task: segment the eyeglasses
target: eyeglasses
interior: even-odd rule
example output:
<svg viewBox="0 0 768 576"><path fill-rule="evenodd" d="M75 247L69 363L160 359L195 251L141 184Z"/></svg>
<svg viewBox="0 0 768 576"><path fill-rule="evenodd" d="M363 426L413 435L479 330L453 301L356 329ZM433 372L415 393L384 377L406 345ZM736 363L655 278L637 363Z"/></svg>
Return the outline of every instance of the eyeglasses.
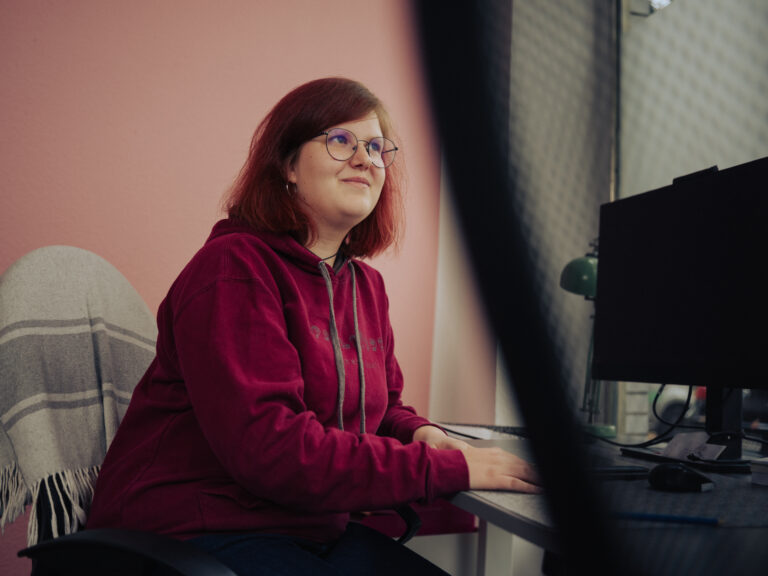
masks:
<svg viewBox="0 0 768 576"><path fill-rule="evenodd" d="M356 152L360 142L364 143L364 147L370 158L373 165L379 168L385 168L392 164L398 149L392 141L383 137L376 137L368 141L358 139L353 132L340 128L335 128L318 134L326 136L326 148L331 157L339 161L349 160Z"/></svg>

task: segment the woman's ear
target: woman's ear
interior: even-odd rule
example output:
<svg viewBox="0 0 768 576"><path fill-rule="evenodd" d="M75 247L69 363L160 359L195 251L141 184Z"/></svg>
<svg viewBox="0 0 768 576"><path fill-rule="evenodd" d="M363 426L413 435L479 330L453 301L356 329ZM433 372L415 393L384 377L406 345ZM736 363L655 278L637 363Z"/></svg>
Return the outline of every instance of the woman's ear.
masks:
<svg viewBox="0 0 768 576"><path fill-rule="evenodd" d="M292 157L286 164L285 169L284 169L286 181L295 185L297 181L297 176L294 168L295 158Z"/></svg>

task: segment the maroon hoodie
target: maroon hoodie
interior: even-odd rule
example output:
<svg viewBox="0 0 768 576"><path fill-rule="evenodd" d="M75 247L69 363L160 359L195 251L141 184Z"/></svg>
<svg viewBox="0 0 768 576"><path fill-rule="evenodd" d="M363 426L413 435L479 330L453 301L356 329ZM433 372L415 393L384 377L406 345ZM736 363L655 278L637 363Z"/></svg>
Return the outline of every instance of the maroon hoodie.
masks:
<svg viewBox="0 0 768 576"><path fill-rule="evenodd" d="M290 237L258 232L227 219L217 223L207 242L179 275L159 309L157 355L133 393L132 401L102 466L87 527L125 527L158 532L186 538L206 533L247 531L289 534L325 542L341 535L352 511L386 509L417 500L427 501L468 488L468 470L462 452L433 450L424 443L410 441L415 430L429 422L401 403L403 378L393 352L394 345L384 284L378 272L360 261L340 260L334 270Z"/></svg>

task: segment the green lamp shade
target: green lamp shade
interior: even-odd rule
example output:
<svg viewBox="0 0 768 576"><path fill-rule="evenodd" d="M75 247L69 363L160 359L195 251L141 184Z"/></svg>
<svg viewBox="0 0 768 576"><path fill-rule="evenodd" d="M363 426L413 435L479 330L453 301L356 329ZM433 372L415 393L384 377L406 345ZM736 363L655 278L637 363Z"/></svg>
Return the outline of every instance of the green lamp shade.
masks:
<svg viewBox="0 0 768 576"><path fill-rule="evenodd" d="M573 260L566 265L561 274L560 281L560 286L565 290L572 293L582 295L588 298L595 298L597 289L597 266L598 258L591 256L584 256Z"/></svg>

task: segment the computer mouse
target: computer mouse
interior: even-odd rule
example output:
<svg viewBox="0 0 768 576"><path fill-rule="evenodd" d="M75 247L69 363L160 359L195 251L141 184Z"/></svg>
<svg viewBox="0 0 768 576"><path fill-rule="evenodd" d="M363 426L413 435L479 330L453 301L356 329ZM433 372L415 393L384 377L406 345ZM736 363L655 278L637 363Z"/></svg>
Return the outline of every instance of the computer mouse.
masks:
<svg viewBox="0 0 768 576"><path fill-rule="evenodd" d="M676 462L666 462L657 465L650 470L648 480L652 488L663 491L682 492L702 492L712 490L715 484L705 475L685 464Z"/></svg>

